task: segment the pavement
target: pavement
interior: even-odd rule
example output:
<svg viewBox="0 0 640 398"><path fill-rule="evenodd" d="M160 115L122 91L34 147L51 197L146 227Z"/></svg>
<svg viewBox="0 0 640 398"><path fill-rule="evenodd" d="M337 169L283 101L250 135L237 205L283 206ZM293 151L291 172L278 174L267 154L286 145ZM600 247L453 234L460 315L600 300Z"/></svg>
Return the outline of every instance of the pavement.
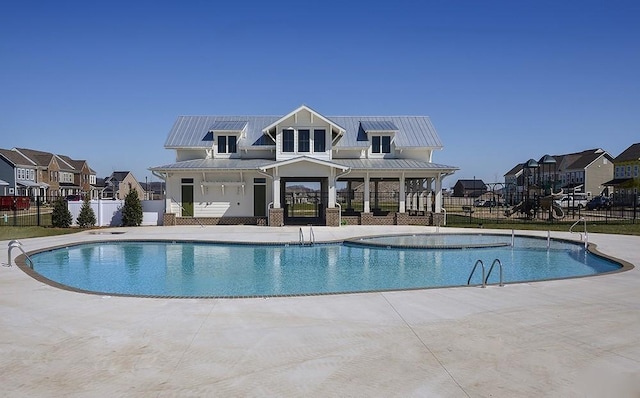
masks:
<svg viewBox="0 0 640 398"><path fill-rule="evenodd" d="M16 266L8 267L7 251L0 250L0 393L4 397L302 397L640 397L640 237L598 234L588 234L601 252L636 265L629 271L583 278L496 286L448 288L372 293L292 297L233 299L170 299L100 296L62 290L33 279ZM205 239L231 241L298 242L298 227L191 226L187 227L147 227L106 229L100 234L85 232L68 235L20 240L27 251L85 241L129 239ZM403 226L346 226L313 228L316 241L340 240L356 236L437 232L433 227ZM500 231L440 228L439 232L511 232ZM552 237L578 240L578 234L551 232ZM545 237L547 232L520 232Z"/></svg>

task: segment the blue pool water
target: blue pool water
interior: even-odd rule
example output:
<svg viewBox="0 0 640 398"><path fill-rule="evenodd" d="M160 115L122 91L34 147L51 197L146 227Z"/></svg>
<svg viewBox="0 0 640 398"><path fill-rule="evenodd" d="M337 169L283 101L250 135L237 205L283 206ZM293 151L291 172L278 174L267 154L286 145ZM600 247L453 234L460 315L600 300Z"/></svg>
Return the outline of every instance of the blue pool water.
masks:
<svg viewBox="0 0 640 398"><path fill-rule="evenodd" d="M404 249L382 246L366 246L368 239L340 244L319 244L312 246L284 245L253 245L177 242L101 242L54 249L32 255L34 271L52 281L77 289L105 294L118 294L148 296L219 297L291 295L391 290L465 285L475 261L481 259L487 267L497 258L503 263L505 283L591 275L618 270L620 265L585 251L582 245L553 240L547 249L547 240L516 237L514 247L504 246L468 249L445 249L433 247L463 242L497 243L511 242L511 237L458 235L440 236L415 235L399 237L372 238L371 242L386 245L421 245L425 247ZM477 272L470 283L481 284L481 272ZM499 275L495 269L488 283L497 283Z"/></svg>

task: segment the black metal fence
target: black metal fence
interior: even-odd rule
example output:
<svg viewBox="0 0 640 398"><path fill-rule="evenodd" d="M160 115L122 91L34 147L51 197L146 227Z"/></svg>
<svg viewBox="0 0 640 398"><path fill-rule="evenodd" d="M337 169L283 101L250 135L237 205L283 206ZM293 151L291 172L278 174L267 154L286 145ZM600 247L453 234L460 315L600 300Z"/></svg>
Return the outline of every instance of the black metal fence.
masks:
<svg viewBox="0 0 640 398"><path fill-rule="evenodd" d="M0 227L8 227L17 226L21 227L30 226L51 226L51 216L53 209L53 204L56 200L63 199L59 197L38 197L34 198L30 198L28 202L16 200L6 200L0 208Z"/></svg>
<svg viewBox="0 0 640 398"><path fill-rule="evenodd" d="M370 192L369 196L370 210L374 215L385 215L389 213L398 212L400 199L398 192ZM354 191L339 191L337 195L337 202L341 205L343 215L351 215L360 213L364 211L364 192Z"/></svg>
<svg viewBox="0 0 640 398"><path fill-rule="evenodd" d="M626 195L611 198L605 205L597 206L591 206L580 203L563 202L560 207L561 211L556 207L546 206L533 199L528 205L519 207L506 205L500 202L486 201L475 201L471 198L457 198L445 197L443 203L448 219L452 221L465 222L478 224L483 223L516 223L539 222L560 223L574 222L583 218L588 222L610 224L633 224L640 223L640 201L637 195Z"/></svg>

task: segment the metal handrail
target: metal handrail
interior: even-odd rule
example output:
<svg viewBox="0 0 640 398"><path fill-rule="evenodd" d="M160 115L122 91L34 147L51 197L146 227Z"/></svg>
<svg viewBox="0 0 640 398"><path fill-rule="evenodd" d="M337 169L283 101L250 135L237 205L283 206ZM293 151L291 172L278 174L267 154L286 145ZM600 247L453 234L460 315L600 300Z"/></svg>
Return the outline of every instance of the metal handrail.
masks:
<svg viewBox="0 0 640 398"><path fill-rule="evenodd" d="M500 260L496 258L492 263L492 264L486 276L485 283L486 284L490 276L495 264L498 263L499 267L499 277L500 283L499 281L499 286L504 286L503 279L503 267Z"/></svg>
<svg viewBox="0 0 640 398"><path fill-rule="evenodd" d="M478 264L480 264L482 268L482 288L486 288L485 273L485 267L483 263L479 258L474 265L474 266L469 276L467 283L467 285L469 285L472 277L476 269Z"/></svg>
<svg viewBox="0 0 640 398"><path fill-rule="evenodd" d="M302 247L304 244L304 235L302 229L302 227L300 227L299 230L299 243Z"/></svg>
<svg viewBox="0 0 640 398"><path fill-rule="evenodd" d="M174 202L179 206L181 210L186 211L186 210L182 205L181 203L177 201L172 197L169 199ZM203 228L204 228L204 226L198 218L193 215L192 218L195 219L198 224ZM195 211L194 212L195 214Z"/></svg>
<svg viewBox="0 0 640 398"><path fill-rule="evenodd" d="M569 230L570 233L573 234L573 228L582 221L584 225L584 232L585 236L584 243L585 250L588 246L588 236L586 220L584 217L580 217L580 219L573 223ZM580 239L582 242L582 232L580 232Z"/></svg>
<svg viewBox="0 0 640 398"><path fill-rule="evenodd" d="M315 244L315 236L311 225L310 227L310 239L309 243L312 245Z"/></svg>
<svg viewBox="0 0 640 398"><path fill-rule="evenodd" d="M11 252L13 248L18 248L24 254L26 258L30 263L32 269L34 264L32 260L25 251L22 247L22 243L17 240L11 240L8 244L8 262L7 267L11 267Z"/></svg>

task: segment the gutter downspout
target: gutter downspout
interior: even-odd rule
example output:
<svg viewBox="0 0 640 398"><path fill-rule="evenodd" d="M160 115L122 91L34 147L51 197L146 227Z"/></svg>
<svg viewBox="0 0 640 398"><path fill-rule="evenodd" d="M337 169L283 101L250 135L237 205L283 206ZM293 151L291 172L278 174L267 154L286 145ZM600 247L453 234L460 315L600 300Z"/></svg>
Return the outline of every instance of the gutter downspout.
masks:
<svg viewBox="0 0 640 398"><path fill-rule="evenodd" d="M351 171L350 167L348 170L339 175L336 175L334 185L338 185L336 184L335 184L340 177L344 177L345 176L351 172ZM338 203L337 198L337 194L335 204L338 206L339 210L339 226L342 225L341 222L341 218L342 208L340 204Z"/></svg>
<svg viewBox="0 0 640 398"><path fill-rule="evenodd" d="M264 176L272 180L272 182L271 186L273 187L273 179L274 177L267 173L259 169L256 169L256 170L259 174ZM271 225L270 224L270 217L269 210L270 206L274 203L272 202L274 201L270 202L267 208L267 226ZM275 193L272 193L272 197L273 195Z"/></svg>

